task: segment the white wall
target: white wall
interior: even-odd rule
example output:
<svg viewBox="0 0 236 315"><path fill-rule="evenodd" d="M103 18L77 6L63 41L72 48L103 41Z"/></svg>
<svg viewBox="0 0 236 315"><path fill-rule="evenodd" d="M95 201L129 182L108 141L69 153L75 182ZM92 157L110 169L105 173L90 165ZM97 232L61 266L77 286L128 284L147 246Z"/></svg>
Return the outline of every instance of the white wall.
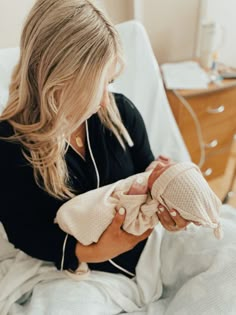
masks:
<svg viewBox="0 0 236 315"><path fill-rule="evenodd" d="M20 35L24 19L27 13L33 4L35 0L0 0L0 48L7 47L14 47L19 44Z"/></svg>
<svg viewBox="0 0 236 315"><path fill-rule="evenodd" d="M134 0L135 5L137 5L139 10L138 15L146 28L152 43L155 54L160 64L167 61L176 61L188 59L194 57L197 32L199 9L199 0Z"/></svg>
<svg viewBox="0 0 236 315"><path fill-rule="evenodd" d="M13 47L18 45L21 31L24 20L28 12L33 5L36 0L0 0L0 48L7 47ZM126 20L129 20L133 18L133 0L96 0L101 3L106 10L108 14L112 19L114 23L120 23Z"/></svg>
<svg viewBox="0 0 236 315"><path fill-rule="evenodd" d="M106 10L108 14L112 20L114 24L120 23L124 21L129 20L133 18L133 0L100 0L100 1Z"/></svg>
<svg viewBox="0 0 236 315"><path fill-rule="evenodd" d="M115 24L133 18L135 12L141 20L146 28L150 38L156 57L160 63L171 61L177 61L191 58L195 55L198 26L199 8L200 0L98 0L103 4ZM12 47L18 45L22 26L25 17L35 0L0 0L0 48L5 47ZM226 34L224 46L220 51L220 56L222 60L236 66L236 41L234 41L234 33L236 30L236 20L234 17L236 10L236 0L202 0L208 1L209 15L224 25L226 29ZM138 14L134 9L134 4L138 5Z"/></svg>
<svg viewBox="0 0 236 315"><path fill-rule="evenodd" d="M207 9L206 16L222 25L224 30L224 37L222 45L219 48L219 59L229 65L236 67L236 42L235 38L236 28L236 0L207 0Z"/></svg>
<svg viewBox="0 0 236 315"><path fill-rule="evenodd" d="M159 62L180 60L192 57L194 50L196 31L196 26L198 15L198 0L136 0L98 0L103 4L114 23L119 23L133 18L134 14L134 10L133 6L135 1L141 1L143 22L149 34L154 50ZM30 8L33 4L35 0L0 0L0 47L10 47L18 45L22 26L25 17Z"/></svg>

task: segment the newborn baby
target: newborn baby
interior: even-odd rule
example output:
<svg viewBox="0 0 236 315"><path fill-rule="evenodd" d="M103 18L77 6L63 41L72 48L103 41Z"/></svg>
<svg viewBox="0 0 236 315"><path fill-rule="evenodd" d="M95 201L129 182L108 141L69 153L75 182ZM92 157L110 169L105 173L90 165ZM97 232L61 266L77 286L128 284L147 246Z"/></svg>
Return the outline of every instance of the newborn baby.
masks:
<svg viewBox="0 0 236 315"><path fill-rule="evenodd" d="M221 205L219 198L215 195L202 175L198 167L194 164L189 162L183 163L170 163L160 168L157 164L156 168L130 177L112 184L88 192L75 197L61 206L57 213L55 221L59 224L60 228L69 234L73 235L78 241L84 245L88 245L94 242L97 242L100 236L112 221L116 212L122 207L126 209L126 214L123 229L129 233L137 235L144 233L147 229L152 228L159 222L157 214L159 203L166 206L167 210L176 209L183 218L214 229L215 236L219 239L222 237L222 233L219 218L219 212ZM128 194L133 182L138 180L148 184L148 190L143 194L132 195Z"/></svg>

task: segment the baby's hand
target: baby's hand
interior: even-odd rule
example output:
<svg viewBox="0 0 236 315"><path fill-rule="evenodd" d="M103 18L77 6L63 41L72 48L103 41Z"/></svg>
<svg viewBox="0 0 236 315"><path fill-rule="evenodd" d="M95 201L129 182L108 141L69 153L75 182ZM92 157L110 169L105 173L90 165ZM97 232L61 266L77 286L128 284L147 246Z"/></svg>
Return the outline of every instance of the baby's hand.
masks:
<svg viewBox="0 0 236 315"><path fill-rule="evenodd" d="M136 178L136 179L131 186L127 194L130 195L139 195L146 194L148 190L148 186L146 182L145 184L145 180L144 177L140 176Z"/></svg>

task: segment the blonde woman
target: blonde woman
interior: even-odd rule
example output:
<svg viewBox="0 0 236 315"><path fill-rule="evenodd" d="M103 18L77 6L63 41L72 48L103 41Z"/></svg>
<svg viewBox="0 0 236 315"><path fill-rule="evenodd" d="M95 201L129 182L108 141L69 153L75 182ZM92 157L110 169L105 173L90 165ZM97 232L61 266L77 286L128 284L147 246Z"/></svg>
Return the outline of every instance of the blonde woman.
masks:
<svg viewBox="0 0 236 315"><path fill-rule="evenodd" d="M3 224L9 239L15 246L33 257L55 263L58 269L76 270L79 261L88 262L91 269L124 274L131 277L135 274L135 268L146 241L151 232L150 230L139 236L130 235L121 229L125 216L124 212L118 212L112 223L103 234L98 243L87 246L78 243L76 239L64 233L54 222L56 212L63 203L74 196L113 182L145 170L154 159L149 144L143 121L135 106L123 95L108 93L108 84L117 77L123 66L122 52L118 35L113 25L100 9L90 0L37 0L29 14L23 29L20 46L20 59L13 72L8 103L0 118L0 173L1 205L0 220ZM177 223L181 230L188 223L178 215L173 220L165 210L160 214L160 220L166 228Z"/></svg>

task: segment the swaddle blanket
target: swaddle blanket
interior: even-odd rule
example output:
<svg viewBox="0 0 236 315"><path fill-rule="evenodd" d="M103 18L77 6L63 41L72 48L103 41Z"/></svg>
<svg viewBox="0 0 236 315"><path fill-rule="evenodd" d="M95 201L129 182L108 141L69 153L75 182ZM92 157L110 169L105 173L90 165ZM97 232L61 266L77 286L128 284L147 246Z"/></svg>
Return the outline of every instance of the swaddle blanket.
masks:
<svg viewBox="0 0 236 315"><path fill-rule="evenodd" d="M58 210L55 221L59 224L60 228L69 234L73 235L81 244L88 245L97 241L106 228L112 221L117 210L121 207L126 208L126 217L123 225L123 229L131 234L140 235L148 229L153 227L158 223L157 208L159 203L164 204L168 210L175 208L183 218L200 223L201 225L213 228L216 237L220 239L222 234L219 216L219 210L221 206L221 202L211 189L198 168L195 164L188 162L173 164L160 175L154 183L150 192L142 195L129 195L127 194L132 184L137 177L142 176L147 181L152 171L141 173L120 181L80 195L67 202Z"/></svg>

